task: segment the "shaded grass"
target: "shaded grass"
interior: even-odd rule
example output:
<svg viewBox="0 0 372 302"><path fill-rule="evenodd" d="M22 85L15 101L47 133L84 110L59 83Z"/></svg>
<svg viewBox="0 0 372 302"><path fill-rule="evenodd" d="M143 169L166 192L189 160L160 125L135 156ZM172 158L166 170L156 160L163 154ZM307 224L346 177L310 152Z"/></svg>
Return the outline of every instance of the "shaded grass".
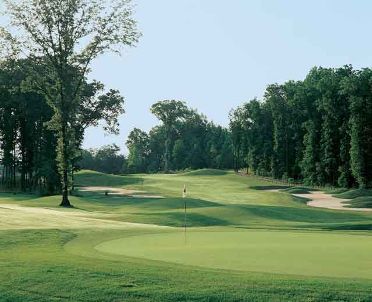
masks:
<svg viewBox="0 0 372 302"><path fill-rule="evenodd" d="M124 177L117 175L106 174L98 172L92 171L83 170L78 173L75 182L76 187L83 186L103 186L120 187L128 185L138 184L142 183L142 178L136 175L128 175Z"/></svg>
<svg viewBox="0 0 372 302"><path fill-rule="evenodd" d="M289 187L291 188L283 189L282 191L292 194L308 194L312 192L310 191L314 191L316 190L305 187Z"/></svg>
<svg viewBox="0 0 372 302"><path fill-rule="evenodd" d="M366 189L354 189L352 190L348 190L342 193L336 194L335 193L335 197L341 198L344 199L353 199L359 197L372 196L372 190Z"/></svg>
<svg viewBox="0 0 372 302"><path fill-rule="evenodd" d="M347 205L344 207L359 208L372 208L372 196L359 196L361 197L357 197L348 201L347 200Z"/></svg>

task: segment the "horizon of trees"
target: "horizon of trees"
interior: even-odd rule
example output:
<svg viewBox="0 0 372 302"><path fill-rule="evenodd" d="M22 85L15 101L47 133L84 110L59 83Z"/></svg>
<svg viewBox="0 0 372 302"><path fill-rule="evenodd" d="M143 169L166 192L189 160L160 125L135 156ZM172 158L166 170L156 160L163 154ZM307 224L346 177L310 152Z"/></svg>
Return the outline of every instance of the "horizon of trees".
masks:
<svg viewBox="0 0 372 302"><path fill-rule="evenodd" d="M227 129L208 121L205 116L190 108L184 102L173 100L166 100L155 103L150 110L164 123L154 127L147 133L135 127L130 133L125 143L129 151L127 156L120 154L119 147L115 145L104 146L97 149L83 150L82 158L77 164L83 169L91 169L101 172L117 174L138 173L151 173L176 171L190 169L212 168L219 169L229 169L233 168L232 144L230 134ZM116 172L110 169L111 164L106 167L101 163L105 162L116 163Z"/></svg>
<svg viewBox="0 0 372 302"><path fill-rule="evenodd" d="M103 173L112 174L122 174L126 173L126 157L120 153L120 148L115 144L103 146L99 148L95 148L85 149L81 150L81 155L77 164L77 169L91 170Z"/></svg>
<svg viewBox="0 0 372 302"><path fill-rule="evenodd" d="M207 120L206 116L187 106L184 102L173 100L163 100L152 105L151 111L163 124L154 127L147 133L137 128L133 129L130 133L126 142L129 152L127 160L127 169L129 173L146 172L165 172L189 169L214 168L219 169L229 169L233 168L232 145L231 138L228 129L218 126Z"/></svg>
<svg viewBox="0 0 372 302"><path fill-rule="evenodd" d="M311 70L303 81L289 81L283 84L273 84L268 86L262 100L254 99L233 110L230 114L230 127L232 138L236 170L244 168L250 173L263 176L268 176L279 179L300 181L308 185L348 187L358 187L363 188L372 186L372 70L368 68L354 70L350 64L340 68L328 68L316 67Z"/></svg>
<svg viewBox="0 0 372 302"><path fill-rule="evenodd" d="M73 185L73 172L79 169L90 169L111 174L134 173L153 173L205 168L245 170L249 173L292 181L302 182L306 185L371 188L372 183L372 71L369 67L357 71L348 65L340 68L328 68L316 67L311 70L303 81L289 81L283 84L272 84L267 87L263 100L254 99L231 111L229 129L213 124L204 116L180 101L168 100L157 102L151 107L151 111L162 122L147 133L135 127L125 141L129 152L127 156L122 155L118 146L110 145L94 150L81 150L85 128L103 119L116 124L118 115L122 110L123 99L118 96L118 91L105 92L103 84L95 81L83 83L83 91L78 109L79 123L74 124L75 139L69 143L74 145L74 153L70 155L70 181ZM0 64L0 184L3 189L18 189L31 192L38 191L45 194L61 193L61 174L58 168L58 137L50 122L54 113L44 95L33 89L29 84L33 74L28 71L33 62L28 60L8 60Z"/></svg>

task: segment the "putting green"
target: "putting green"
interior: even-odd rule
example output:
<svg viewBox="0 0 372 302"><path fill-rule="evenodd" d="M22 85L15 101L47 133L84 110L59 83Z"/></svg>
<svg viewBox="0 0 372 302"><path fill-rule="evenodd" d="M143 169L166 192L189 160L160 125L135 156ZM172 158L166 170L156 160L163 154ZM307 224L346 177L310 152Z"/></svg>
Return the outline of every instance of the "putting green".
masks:
<svg viewBox="0 0 372 302"><path fill-rule="evenodd" d="M301 275L358 278L367 278L372 279L372 236L340 233L303 232L289 231L255 231L251 230L243 231L215 231L193 230L188 232L186 244L182 232L163 233L128 237L104 242L94 247L99 251L112 254L170 262L179 264L200 266L211 268Z"/></svg>

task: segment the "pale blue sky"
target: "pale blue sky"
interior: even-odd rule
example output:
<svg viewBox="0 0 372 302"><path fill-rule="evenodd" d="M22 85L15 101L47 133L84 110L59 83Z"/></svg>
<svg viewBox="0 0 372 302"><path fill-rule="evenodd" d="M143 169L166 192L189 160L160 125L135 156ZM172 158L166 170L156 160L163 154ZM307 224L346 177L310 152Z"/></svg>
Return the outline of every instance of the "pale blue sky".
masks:
<svg viewBox="0 0 372 302"><path fill-rule="evenodd" d="M121 57L107 55L97 60L93 66L92 77L105 83L107 87L119 89L126 98L126 114L120 118L121 132L119 136L105 136L101 129L94 128L87 131L83 147L89 148L116 142L124 151L124 143L129 132L136 126L147 131L158 122L149 111L149 107L156 101L166 99L180 99L207 115L209 119L224 126L228 126L228 111L240 104L255 97L261 97L266 86L271 83L302 79L312 66L336 67L351 63L355 67L372 67L372 1L366 0L318 0L314 1L284 0L259 1L243 0L133 0L136 5L136 17L143 35L137 47L129 50Z"/></svg>

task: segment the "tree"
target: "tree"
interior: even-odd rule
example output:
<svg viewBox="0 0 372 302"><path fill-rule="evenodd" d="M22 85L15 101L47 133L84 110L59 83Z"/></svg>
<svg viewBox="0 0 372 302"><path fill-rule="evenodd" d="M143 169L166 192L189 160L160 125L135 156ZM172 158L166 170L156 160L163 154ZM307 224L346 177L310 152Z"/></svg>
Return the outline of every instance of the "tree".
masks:
<svg viewBox="0 0 372 302"><path fill-rule="evenodd" d="M143 172L147 172L148 169L147 164L149 153L149 138L147 133L135 127L130 133L126 142L129 152L127 167L129 172L133 173Z"/></svg>
<svg viewBox="0 0 372 302"><path fill-rule="evenodd" d="M161 121L162 121L165 128L166 138L165 144L164 159L164 171L167 172L169 171L170 160L171 156L171 145L173 142L173 135L175 130L176 122L184 119L189 111L187 107L184 102L180 101L172 100L165 100L153 104L151 108L151 112Z"/></svg>
<svg viewBox="0 0 372 302"><path fill-rule="evenodd" d="M0 30L0 34L4 45L12 45L5 50L18 51L20 55L30 58L40 66L34 73L33 81L38 90L44 94L54 112L53 117L49 124L50 128L56 131L58 139L57 156L62 182L62 199L61 206L69 207L68 191L70 183L69 176L73 159L76 157L75 144L76 134L75 127L78 123L78 111L83 89L83 83L92 61L100 55L109 51L119 53L121 47L126 45L131 46L135 44L139 37L135 22L132 17L132 9L129 0L47 0L21 0L17 1L5 0L6 12L12 21L11 25ZM41 74L37 73L40 69L45 71Z"/></svg>

